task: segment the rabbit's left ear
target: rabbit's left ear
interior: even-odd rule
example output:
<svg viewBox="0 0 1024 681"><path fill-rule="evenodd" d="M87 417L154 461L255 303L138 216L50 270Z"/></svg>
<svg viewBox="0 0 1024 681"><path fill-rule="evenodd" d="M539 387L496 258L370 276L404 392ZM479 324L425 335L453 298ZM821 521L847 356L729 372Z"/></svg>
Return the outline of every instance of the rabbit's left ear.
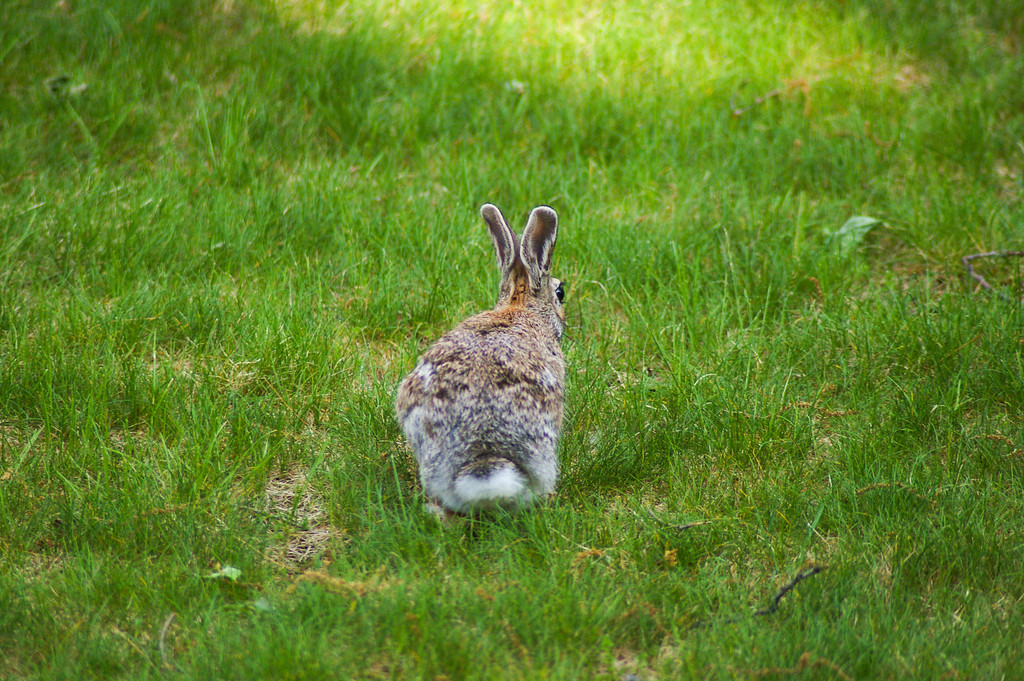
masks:
<svg viewBox="0 0 1024 681"><path fill-rule="evenodd" d="M546 206L539 206L532 211L522 237L520 251L522 260L528 271L532 283L535 288L540 286L541 278L550 272L551 258L557 236L557 216L554 210Z"/></svg>
<svg viewBox="0 0 1024 681"><path fill-rule="evenodd" d="M485 204L481 209L481 215L487 224L490 235L497 259L498 266L504 278L510 272L517 256L515 238L514 234L497 207L491 204Z"/></svg>

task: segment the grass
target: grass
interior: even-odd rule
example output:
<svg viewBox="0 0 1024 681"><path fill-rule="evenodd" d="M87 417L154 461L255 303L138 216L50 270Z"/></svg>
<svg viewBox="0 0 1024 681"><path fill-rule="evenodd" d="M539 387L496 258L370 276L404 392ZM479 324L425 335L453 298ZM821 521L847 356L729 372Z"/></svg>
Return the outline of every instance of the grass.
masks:
<svg viewBox="0 0 1024 681"><path fill-rule="evenodd" d="M883 0L712 3L550 2L259 2L13 2L0 6L0 634L0 676L25 679L146 678L659 679L663 678L1008 679L1024 677L1019 621L1024 617L1024 342L1021 307L979 290L958 263L969 252L1024 249L1024 66L1021 17L1011 2L932 2L926 11ZM431 339L493 301L496 272L478 207L492 201L518 226L533 205L552 204L562 220L556 273L569 282L568 400L558 501L536 513L442 526L421 510L413 464L392 415L393 389ZM1015 302L1022 296L1018 261L975 260L993 287ZM802 569L828 566L787 593L775 613L755 617ZM879 220L865 232L841 232L854 215Z"/></svg>

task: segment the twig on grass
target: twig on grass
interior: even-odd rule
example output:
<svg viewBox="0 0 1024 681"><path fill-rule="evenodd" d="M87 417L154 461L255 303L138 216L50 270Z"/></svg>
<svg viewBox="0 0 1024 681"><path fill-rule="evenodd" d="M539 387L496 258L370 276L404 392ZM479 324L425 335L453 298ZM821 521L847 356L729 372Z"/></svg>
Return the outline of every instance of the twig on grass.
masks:
<svg viewBox="0 0 1024 681"><path fill-rule="evenodd" d="M993 252L978 253L962 257L961 261L970 276L977 280L983 288L996 293L1000 299L1006 302L1012 301L1006 294L995 290L987 281L983 276L975 271L970 261L980 258L995 258L1024 257L1024 251L991 251Z"/></svg>
<svg viewBox="0 0 1024 681"><path fill-rule="evenodd" d="M800 582L825 570L828 566L815 565L800 572L788 583L782 587L773 598L771 603L767 606L755 612L754 617L763 616L772 614L778 610L779 604L783 597L793 589Z"/></svg>
<svg viewBox="0 0 1024 681"><path fill-rule="evenodd" d="M158 646L161 657L163 668L172 670L176 667L169 659L166 646L166 639L167 633L176 616L176 612L171 612L165 620L161 628L159 638L159 642Z"/></svg>
<svg viewBox="0 0 1024 681"><path fill-rule="evenodd" d="M753 617L765 616L773 614L778 610L781 600L801 582L827 569L828 565L814 565L801 571L791 580L779 589L768 605L754 612ZM691 625L691 629L704 628L710 626L713 622L706 620L698 620ZM723 624L732 624L743 621L746 617L734 617L719 622Z"/></svg>

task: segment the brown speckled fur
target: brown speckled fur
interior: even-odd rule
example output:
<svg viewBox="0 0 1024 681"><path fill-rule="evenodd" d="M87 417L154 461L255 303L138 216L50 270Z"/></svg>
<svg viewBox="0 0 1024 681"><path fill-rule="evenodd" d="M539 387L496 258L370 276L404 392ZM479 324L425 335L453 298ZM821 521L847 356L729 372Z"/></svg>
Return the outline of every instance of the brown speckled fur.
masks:
<svg viewBox="0 0 1024 681"><path fill-rule="evenodd" d="M400 384L396 398L396 415L419 463L422 488L430 503L457 514L495 507L516 508L553 494L557 474L557 448L562 424L565 368L560 342L564 329L565 314L556 292L561 283L549 275L550 259L557 234L557 217L549 207L536 208L531 215L520 244L497 209L486 204L481 211L490 231L502 276L497 307L469 318L444 335L420 357L416 367ZM468 495L464 492L500 479L506 481L493 496Z"/></svg>

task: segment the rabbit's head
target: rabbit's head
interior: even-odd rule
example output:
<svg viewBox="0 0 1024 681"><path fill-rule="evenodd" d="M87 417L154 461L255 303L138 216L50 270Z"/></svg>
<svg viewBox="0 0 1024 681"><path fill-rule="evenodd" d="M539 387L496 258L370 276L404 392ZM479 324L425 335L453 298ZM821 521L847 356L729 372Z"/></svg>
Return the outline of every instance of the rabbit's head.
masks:
<svg viewBox="0 0 1024 681"><path fill-rule="evenodd" d="M486 203L481 209L481 215L487 224L496 255L501 278L496 309L521 307L529 310L551 325L557 339L561 340L565 327L565 312L562 304L564 296L563 283L550 275L551 258L557 237L557 216L554 210L546 206L539 206L532 211L519 241L497 207Z"/></svg>

